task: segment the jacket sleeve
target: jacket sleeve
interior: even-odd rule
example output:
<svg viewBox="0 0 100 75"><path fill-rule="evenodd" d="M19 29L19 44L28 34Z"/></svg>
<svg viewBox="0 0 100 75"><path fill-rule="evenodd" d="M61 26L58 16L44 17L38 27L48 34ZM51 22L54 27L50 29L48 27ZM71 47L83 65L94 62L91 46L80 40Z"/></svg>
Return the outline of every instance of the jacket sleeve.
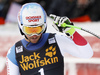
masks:
<svg viewBox="0 0 100 75"><path fill-rule="evenodd" d="M74 33L72 38L69 38L65 35L57 35L56 33L55 37L59 47L63 56L64 56L65 53L68 53L72 55L73 56L81 58L91 58L93 55L93 51L90 45L79 33L76 32Z"/></svg>
<svg viewBox="0 0 100 75"><path fill-rule="evenodd" d="M79 46L86 45L88 43L79 33L75 31L75 32L71 38L74 42L76 45L81 45Z"/></svg>
<svg viewBox="0 0 100 75"><path fill-rule="evenodd" d="M13 48L10 48L7 54L6 59L7 71L7 75L20 75L19 70L19 68L17 62L15 58L15 46L11 47Z"/></svg>

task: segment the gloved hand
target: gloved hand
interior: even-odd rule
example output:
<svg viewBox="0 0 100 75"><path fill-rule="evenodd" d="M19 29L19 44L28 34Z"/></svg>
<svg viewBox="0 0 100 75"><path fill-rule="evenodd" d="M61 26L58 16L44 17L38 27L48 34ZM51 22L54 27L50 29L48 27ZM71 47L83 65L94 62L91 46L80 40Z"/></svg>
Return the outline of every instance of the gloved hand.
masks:
<svg viewBox="0 0 100 75"><path fill-rule="evenodd" d="M73 22L72 24L68 17L62 17L51 14L50 13L50 17L54 20L53 23L53 27L58 31L64 33L68 36L72 36L74 34L75 30L74 28L67 27L66 24L71 25L73 25Z"/></svg>

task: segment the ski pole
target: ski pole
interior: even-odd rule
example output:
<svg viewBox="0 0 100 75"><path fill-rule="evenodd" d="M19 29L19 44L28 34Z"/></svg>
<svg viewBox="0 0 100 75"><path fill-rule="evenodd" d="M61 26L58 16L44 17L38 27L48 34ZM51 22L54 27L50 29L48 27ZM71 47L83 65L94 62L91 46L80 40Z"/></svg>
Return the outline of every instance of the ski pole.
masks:
<svg viewBox="0 0 100 75"><path fill-rule="evenodd" d="M62 26L60 27L70 27L82 30L91 34L95 36L100 39L100 37L96 34L86 29L79 27L71 25L69 25L65 23L64 23L60 25Z"/></svg>

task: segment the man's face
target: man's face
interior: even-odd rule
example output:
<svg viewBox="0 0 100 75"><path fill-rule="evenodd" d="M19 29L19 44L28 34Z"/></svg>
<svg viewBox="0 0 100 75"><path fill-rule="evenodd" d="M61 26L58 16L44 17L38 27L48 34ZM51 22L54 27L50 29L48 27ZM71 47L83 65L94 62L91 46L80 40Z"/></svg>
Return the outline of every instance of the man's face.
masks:
<svg viewBox="0 0 100 75"><path fill-rule="evenodd" d="M29 39L27 40L26 38L26 40L31 42L32 43L37 43L41 37L42 34L38 35L36 35L30 36L26 35L26 37Z"/></svg>

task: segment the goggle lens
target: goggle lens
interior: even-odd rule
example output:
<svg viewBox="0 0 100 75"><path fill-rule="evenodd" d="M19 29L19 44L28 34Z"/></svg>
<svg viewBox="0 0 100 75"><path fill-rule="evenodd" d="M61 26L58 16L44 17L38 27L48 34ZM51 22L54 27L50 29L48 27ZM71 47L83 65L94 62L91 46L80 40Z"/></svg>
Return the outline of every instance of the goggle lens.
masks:
<svg viewBox="0 0 100 75"><path fill-rule="evenodd" d="M43 30L43 26L31 27L33 26L23 26L23 29L24 33L30 36L32 36L34 34L40 34Z"/></svg>

